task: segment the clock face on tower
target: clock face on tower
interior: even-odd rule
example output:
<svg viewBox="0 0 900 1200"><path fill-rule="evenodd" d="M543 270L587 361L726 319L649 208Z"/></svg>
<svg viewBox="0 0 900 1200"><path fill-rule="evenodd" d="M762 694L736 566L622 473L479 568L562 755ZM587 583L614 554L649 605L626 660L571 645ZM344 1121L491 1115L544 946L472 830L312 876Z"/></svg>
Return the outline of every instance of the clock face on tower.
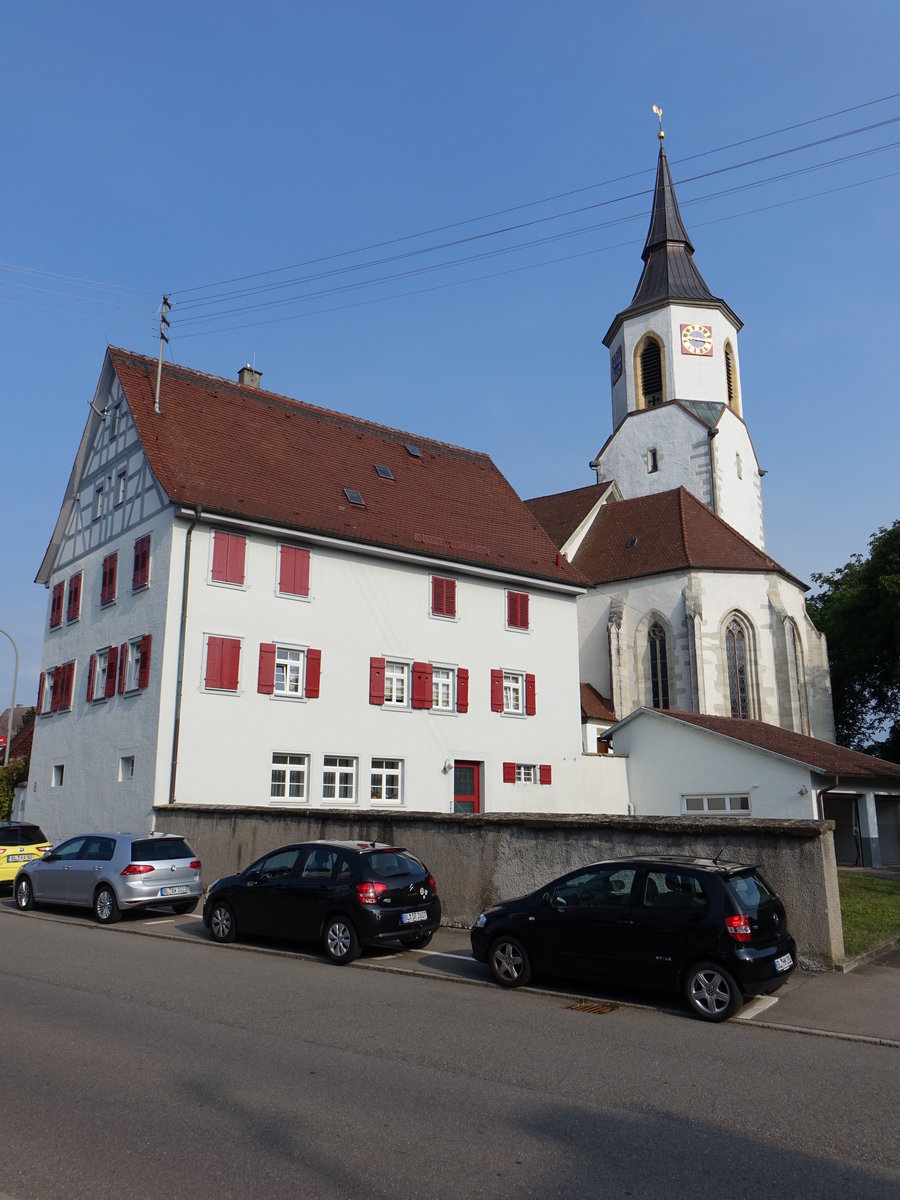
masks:
<svg viewBox="0 0 900 1200"><path fill-rule="evenodd" d="M695 323L681 325L681 335L682 353L700 356L711 356L713 352L713 343L711 326Z"/></svg>

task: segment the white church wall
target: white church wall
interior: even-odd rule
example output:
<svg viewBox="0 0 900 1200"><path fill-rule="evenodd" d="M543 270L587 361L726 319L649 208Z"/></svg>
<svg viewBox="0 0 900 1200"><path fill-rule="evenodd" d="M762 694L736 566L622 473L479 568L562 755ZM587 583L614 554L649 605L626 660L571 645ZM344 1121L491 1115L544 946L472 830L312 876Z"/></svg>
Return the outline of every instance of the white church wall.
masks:
<svg viewBox="0 0 900 1200"><path fill-rule="evenodd" d="M598 482L614 479L626 499L655 494L682 486L708 506L711 501L710 478L710 457L706 427L679 407L669 405L633 414L620 426L601 454L597 471ZM650 454L651 449L656 451L655 465Z"/></svg>
<svg viewBox="0 0 900 1200"><path fill-rule="evenodd" d="M713 446L716 484L716 513L725 521L760 549L765 549L765 537L761 482L756 456L747 429L742 420L726 408L718 424Z"/></svg>

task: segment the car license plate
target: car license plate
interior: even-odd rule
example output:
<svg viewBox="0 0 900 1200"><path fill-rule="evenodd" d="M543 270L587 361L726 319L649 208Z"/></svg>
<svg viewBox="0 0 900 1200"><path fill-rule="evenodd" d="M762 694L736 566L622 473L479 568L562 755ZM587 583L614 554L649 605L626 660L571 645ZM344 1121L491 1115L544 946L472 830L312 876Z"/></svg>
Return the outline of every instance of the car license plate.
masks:
<svg viewBox="0 0 900 1200"><path fill-rule="evenodd" d="M422 909L418 911L401 913L401 923L406 924L415 923L427 920L428 913Z"/></svg>
<svg viewBox="0 0 900 1200"><path fill-rule="evenodd" d="M165 896L180 895L188 893L189 889L187 886L168 886L160 889L160 895Z"/></svg>
<svg viewBox="0 0 900 1200"><path fill-rule="evenodd" d="M789 969L793 966L793 960L792 955L789 953L778 958L774 961L774 965L777 972L783 972Z"/></svg>
<svg viewBox="0 0 900 1200"><path fill-rule="evenodd" d="M7 862L20 862L31 861L35 856L31 854L11 854L7 855Z"/></svg>

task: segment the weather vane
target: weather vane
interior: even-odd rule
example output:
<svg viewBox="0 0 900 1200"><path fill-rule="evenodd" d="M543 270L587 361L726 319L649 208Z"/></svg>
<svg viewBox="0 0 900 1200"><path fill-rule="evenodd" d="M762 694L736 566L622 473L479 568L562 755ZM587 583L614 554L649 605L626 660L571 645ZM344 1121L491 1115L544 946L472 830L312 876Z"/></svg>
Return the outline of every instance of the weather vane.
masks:
<svg viewBox="0 0 900 1200"><path fill-rule="evenodd" d="M663 111L661 107L655 104L651 107L653 112L659 118L659 127L660 125L658 137L661 142L665 139L665 134L662 128L662 117Z"/></svg>

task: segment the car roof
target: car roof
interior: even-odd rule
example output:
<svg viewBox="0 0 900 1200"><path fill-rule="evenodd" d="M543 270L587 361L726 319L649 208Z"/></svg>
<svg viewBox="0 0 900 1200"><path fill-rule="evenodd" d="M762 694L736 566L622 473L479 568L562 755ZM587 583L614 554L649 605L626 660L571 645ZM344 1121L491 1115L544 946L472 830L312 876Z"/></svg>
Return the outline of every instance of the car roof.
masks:
<svg viewBox="0 0 900 1200"><path fill-rule="evenodd" d="M718 859L675 854L670 855L640 855L602 861L591 865L599 867L612 866L627 866L671 867L680 866L710 873L729 873L755 869L755 864L737 862L732 860Z"/></svg>

